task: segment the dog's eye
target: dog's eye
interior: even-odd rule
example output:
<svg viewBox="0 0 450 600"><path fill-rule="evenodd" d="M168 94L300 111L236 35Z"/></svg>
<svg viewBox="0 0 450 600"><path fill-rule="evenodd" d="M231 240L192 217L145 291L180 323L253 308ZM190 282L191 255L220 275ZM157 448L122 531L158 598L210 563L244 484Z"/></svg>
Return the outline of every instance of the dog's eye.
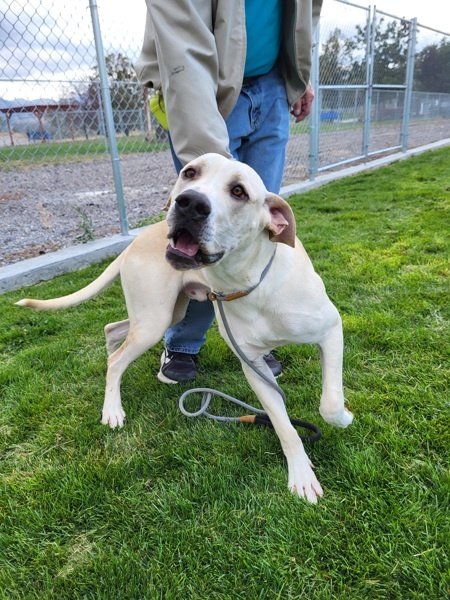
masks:
<svg viewBox="0 0 450 600"><path fill-rule="evenodd" d="M233 196L237 198L242 199L248 198L248 196L244 187L243 186L238 184L233 187L232 186L231 192Z"/></svg>
<svg viewBox="0 0 450 600"><path fill-rule="evenodd" d="M195 177L196 173L196 171L192 168L187 168L183 173L184 178L189 179L191 179Z"/></svg>

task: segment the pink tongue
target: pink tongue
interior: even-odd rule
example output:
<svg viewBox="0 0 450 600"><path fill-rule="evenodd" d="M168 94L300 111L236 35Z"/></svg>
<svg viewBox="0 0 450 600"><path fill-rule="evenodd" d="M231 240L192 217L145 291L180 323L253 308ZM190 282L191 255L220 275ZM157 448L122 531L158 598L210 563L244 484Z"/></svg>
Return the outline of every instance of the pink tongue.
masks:
<svg viewBox="0 0 450 600"><path fill-rule="evenodd" d="M195 242L193 238L189 232L183 231L177 241L175 247L177 250L189 256L194 256L198 252L199 248L199 244Z"/></svg>

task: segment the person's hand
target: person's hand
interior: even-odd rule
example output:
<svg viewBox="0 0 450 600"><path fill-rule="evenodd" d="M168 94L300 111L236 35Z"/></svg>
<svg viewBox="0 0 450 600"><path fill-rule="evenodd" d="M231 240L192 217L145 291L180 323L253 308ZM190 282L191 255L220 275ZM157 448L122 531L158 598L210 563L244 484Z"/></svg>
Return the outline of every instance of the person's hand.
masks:
<svg viewBox="0 0 450 600"><path fill-rule="evenodd" d="M315 96L314 91L310 83L309 83L305 92L305 93L292 107L291 113L295 118L296 123L303 121L306 117L310 114L313 100Z"/></svg>

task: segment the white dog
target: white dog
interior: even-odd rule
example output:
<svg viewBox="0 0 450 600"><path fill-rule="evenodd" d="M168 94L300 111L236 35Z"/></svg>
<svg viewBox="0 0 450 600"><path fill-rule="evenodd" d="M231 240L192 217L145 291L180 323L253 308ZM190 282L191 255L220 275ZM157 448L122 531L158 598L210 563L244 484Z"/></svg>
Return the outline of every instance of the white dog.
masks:
<svg viewBox="0 0 450 600"><path fill-rule="evenodd" d="M104 327L109 355L102 423L115 427L123 425L125 416L120 399L120 379L128 365L160 340L168 327L182 319L189 299L204 300L211 290L226 302L224 308L230 329L240 349L267 378L276 381L262 357L278 346L293 343L317 343L320 348L322 367L322 393L319 410L324 421L339 427L347 427L354 417L344 406L342 382L343 336L340 316L328 297L321 279L316 273L301 243L295 236L295 224L292 210L282 198L267 191L258 175L246 165L214 154L206 154L188 164L181 172L170 198L167 219L148 228L93 282L81 290L65 297L44 301L25 299L16 304L41 310L60 309L77 305L95 296L120 275L130 319ZM291 424L281 395L240 358L247 379L271 420L280 440L288 465L288 485L291 490L313 502L323 493L297 432ZM232 348L215 303L220 333Z"/></svg>

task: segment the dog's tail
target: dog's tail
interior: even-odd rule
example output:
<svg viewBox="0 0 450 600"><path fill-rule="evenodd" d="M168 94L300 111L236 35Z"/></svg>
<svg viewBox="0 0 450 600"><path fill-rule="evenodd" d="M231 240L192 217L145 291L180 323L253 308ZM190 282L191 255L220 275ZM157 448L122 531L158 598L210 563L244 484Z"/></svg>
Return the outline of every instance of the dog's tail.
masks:
<svg viewBox="0 0 450 600"><path fill-rule="evenodd" d="M93 298L106 288L119 276L120 268L123 258L123 252L107 267L99 277L85 287L71 294L57 298L48 300L22 299L15 304L32 308L36 310L58 310L76 306Z"/></svg>

